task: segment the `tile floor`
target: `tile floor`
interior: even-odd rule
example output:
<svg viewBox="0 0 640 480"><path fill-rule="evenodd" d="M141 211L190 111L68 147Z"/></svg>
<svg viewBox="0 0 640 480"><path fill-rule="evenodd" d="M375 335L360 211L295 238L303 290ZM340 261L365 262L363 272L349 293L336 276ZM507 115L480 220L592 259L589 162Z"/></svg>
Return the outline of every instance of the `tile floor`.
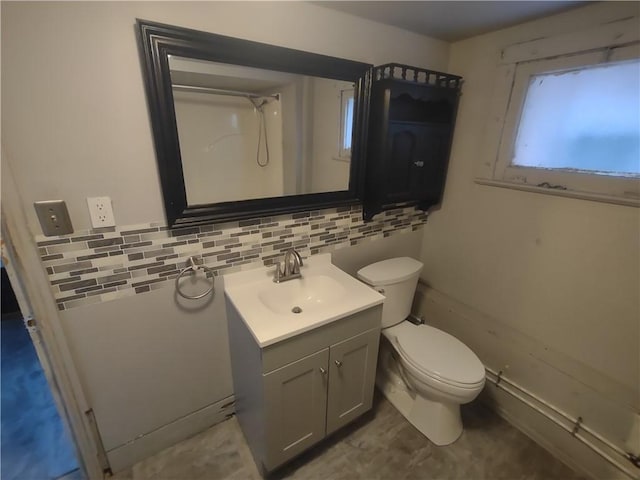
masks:
<svg viewBox="0 0 640 480"><path fill-rule="evenodd" d="M464 433L456 443L447 447L436 447L411 426L377 391L372 411L271 475L274 479L357 479L376 480L398 479L531 480L576 480L584 478L571 470L523 434L479 403L463 406ZM261 478L257 470L234 417L151 457L116 475L114 480L142 480L151 479L182 480L210 479L257 480Z"/></svg>

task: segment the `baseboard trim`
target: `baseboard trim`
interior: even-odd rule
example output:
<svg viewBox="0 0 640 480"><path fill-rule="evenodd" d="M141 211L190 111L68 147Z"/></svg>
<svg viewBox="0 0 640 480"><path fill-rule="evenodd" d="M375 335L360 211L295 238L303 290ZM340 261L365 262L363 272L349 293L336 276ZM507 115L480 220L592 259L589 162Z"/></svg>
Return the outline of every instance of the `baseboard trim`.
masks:
<svg viewBox="0 0 640 480"><path fill-rule="evenodd" d="M111 469L114 473L131 466L135 463L198 433L228 418L234 412L233 395L219 401L178 419L147 434L141 436L125 444L108 451L107 455Z"/></svg>

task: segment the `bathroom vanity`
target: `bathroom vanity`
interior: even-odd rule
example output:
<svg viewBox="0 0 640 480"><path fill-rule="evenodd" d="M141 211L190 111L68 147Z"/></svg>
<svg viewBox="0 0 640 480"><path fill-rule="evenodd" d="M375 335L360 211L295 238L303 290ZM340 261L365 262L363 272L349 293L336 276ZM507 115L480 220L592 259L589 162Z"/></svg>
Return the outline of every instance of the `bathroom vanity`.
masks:
<svg viewBox="0 0 640 480"><path fill-rule="evenodd" d="M237 417L257 465L263 474L270 472L364 413L372 407L383 297L331 264L328 255L320 255L311 258L301 270L302 278L279 284L272 282L273 268L242 272L225 276L225 291Z"/></svg>

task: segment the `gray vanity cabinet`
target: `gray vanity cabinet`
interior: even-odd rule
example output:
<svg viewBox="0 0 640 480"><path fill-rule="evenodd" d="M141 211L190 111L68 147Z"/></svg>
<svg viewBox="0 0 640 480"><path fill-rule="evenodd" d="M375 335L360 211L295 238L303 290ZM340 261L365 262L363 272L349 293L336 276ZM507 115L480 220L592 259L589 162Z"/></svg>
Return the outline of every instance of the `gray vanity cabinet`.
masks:
<svg viewBox="0 0 640 480"><path fill-rule="evenodd" d="M381 304L366 310L268 346L260 347L232 304L228 301L227 306L237 418L261 473L267 474L370 409L372 404L380 330Z"/></svg>
<svg viewBox="0 0 640 480"><path fill-rule="evenodd" d="M353 420L371 408L372 404L372 395L374 384L379 337L380 333L379 329L373 329L329 347L329 377L327 411L326 429L327 436Z"/></svg>
<svg viewBox="0 0 640 480"><path fill-rule="evenodd" d="M266 440L266 463L268 467L278 465L295 456L317 442L325 436L325 419L327 403L327 367L330 349L326 348L318 352L264 375Z"/></svg>

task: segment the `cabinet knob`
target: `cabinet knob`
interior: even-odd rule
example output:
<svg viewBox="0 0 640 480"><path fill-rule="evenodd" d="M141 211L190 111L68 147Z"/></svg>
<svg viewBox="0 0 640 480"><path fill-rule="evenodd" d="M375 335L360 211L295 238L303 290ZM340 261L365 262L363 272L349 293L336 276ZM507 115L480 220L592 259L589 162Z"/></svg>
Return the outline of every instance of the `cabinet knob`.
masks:
<svg viewBox="0 0 640 480"><path fill-rule="evenodd" d="M325 375L326 375L327 371L323 367L319 367L321 368L319 369L322 374Z"/></svg>
<svg viewBox="0 0 640 480"><path fill-rule="evenodd" d="M336 361L334 362L337 367L340 368L342 366L342 362L338 360L334 360Z"/></svg>

